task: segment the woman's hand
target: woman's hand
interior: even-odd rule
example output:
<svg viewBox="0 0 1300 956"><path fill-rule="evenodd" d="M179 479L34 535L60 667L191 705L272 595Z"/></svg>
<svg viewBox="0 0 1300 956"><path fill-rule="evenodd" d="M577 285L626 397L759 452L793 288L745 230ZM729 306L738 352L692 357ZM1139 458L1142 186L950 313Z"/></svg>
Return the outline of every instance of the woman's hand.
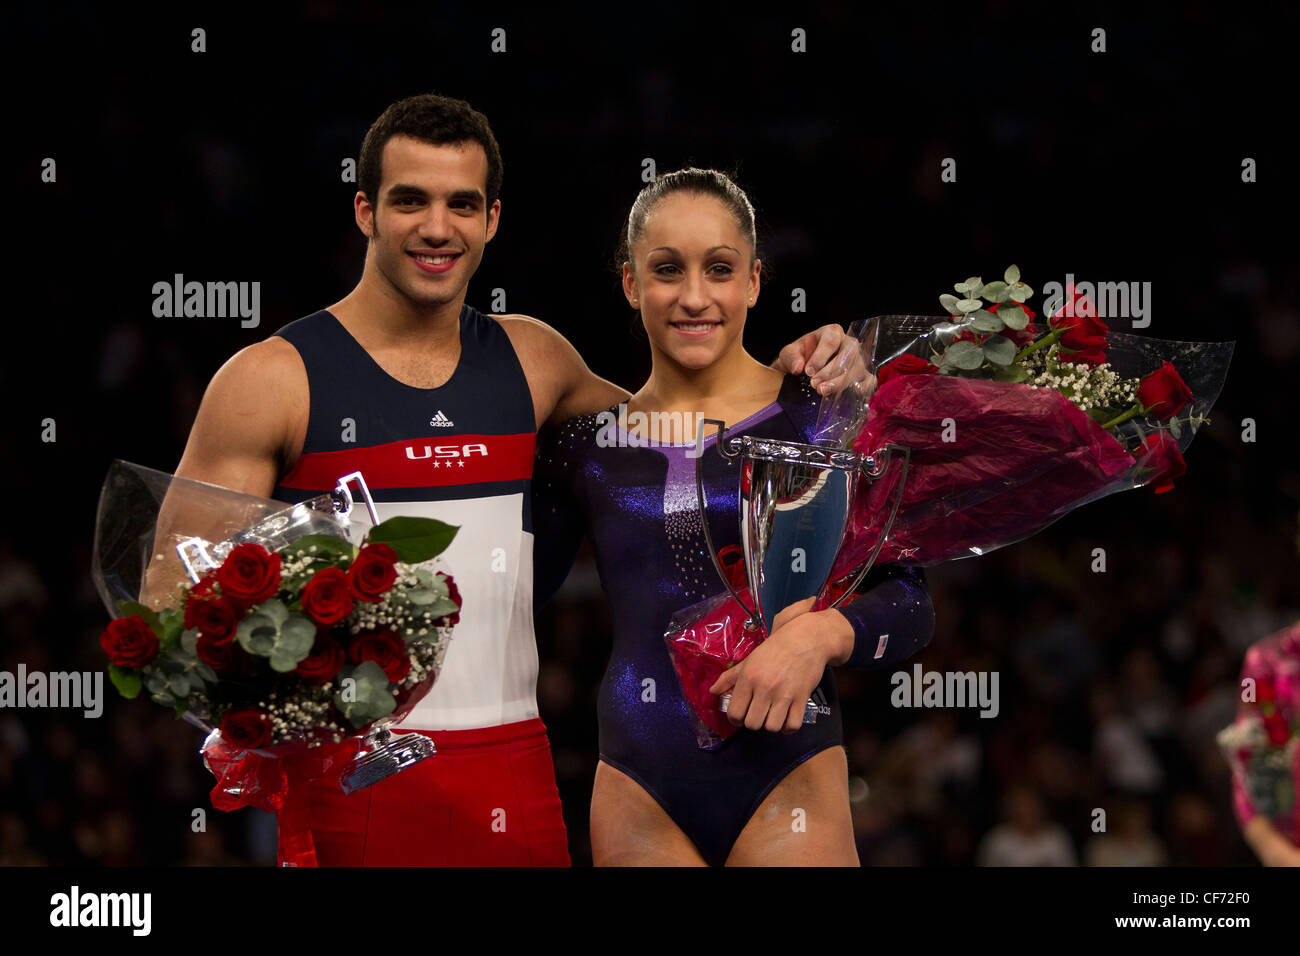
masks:
<svg viewBox="0 0 1300 956"><path fill-rule="evenodd" d="M732 693L726 716L735 725L742 724L749 729L791 733L801 728L808 697L821 681L827 665L841 663L851 656L854 637L852 626L837 610L810 612L815 599L810 597L783 610L774 619L771 635L739 664L723 673L709 690L715 694Z"/></svg>

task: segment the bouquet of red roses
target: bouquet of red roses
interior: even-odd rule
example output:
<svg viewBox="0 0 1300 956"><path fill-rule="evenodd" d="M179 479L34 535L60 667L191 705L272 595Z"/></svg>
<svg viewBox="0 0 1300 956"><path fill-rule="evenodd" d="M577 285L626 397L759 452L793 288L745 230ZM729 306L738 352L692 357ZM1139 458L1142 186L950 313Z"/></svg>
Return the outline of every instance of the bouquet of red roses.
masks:
<svg viewBox="0 0 1300 956"><path fill-rule="evenodd" d="M812 442L878 457L889 446L909 448L908 468L886 468L878 480L859 483L841 550L815 610L824 609L840 597L877 548L876 562L928 565L984 553L1031 536L1080 505L1118 491L1151 483L1158 494L1168 491L1186 468L1182 456L1221 390L1233 344L1172 342L1110 332L1090 301L1070 287L1039 329L1036 313L1025 304L1033 294L1014 265L995 283L971 276L939 299L952 318L889 316L856 323L828 378L846 384L822 403ZM679 612L664 635L694 717L699 746L712 750L735 731L708 690L720 672L744 659L762 637L742 630L748 614L727 594Z"/></svg>
<svg viewBox="0 0 1300 956"><path fill-rule="evenodd" d="M1233 773L1234 811L1243 829L1257 814L1268 818L1291 843L1300 841L1300 809L1296 789L1300 782L1300 709L1300 623L1255 643L1247 652L1242 669L1242 696L1235 721L1220 731L1216 739Z"/></svg>
<svg viewBox="0 0 1300 956"><path fill-rule="evenodd" d="M1111 332L1088 299L1070 287L1041 330L1026 302L1032 294L1013 265L1002 280L985 284L976 276L954 286L963 297L941 296L942 304L957 313L953 320L891 317L880 321L878 351L884 351L863 423L850 445L868 454L893 442L912 448L911 463L895 522L877 560L928 566L957 557L976 556L1031 536L1078 506L1113 493L1150 484L1157 494L1167 492L1185 471L1183 454L1217 398L1226 374L1233 344L1174 342ZM868 486L856 502L848 539L831 578L843 578L879 542L898 474Z"/></svg>
<svg viewBox="0 0 1300 956"><path fill-rule="evenodd" d="M202 752L219 780L212 799L221 810L252 804L279 811L286 795L283 773L276 758L331 750L329 746L355 740L381 721L396 722L432 688L462 606L453 578L429 565L452 541L457 528L428 518L396 517L362 530L350 517L351 501L338 493L296 505L263 499L117 462L105 482L96 533L96 582L109 607L119 614L100 636L114 686L129 699L147 690L152 699L212 732Z"/></svg>

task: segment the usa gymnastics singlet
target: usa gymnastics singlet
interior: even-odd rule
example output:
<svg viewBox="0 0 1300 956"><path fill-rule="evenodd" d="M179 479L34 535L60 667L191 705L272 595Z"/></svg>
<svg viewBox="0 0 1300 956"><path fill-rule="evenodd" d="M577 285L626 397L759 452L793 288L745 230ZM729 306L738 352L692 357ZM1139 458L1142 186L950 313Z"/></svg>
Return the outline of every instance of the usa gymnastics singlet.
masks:
<svg viewBox="0 0 1300 956"><path fill-rule="evenodd" d="M297 502L333 490L339 478L356 470L363 473L381 521L397 515L432 517L460 528L443 556L464 603L435 687L395 729L425 733L438 745L437 755L349 797L323 786L313 794L311 829L319 862L376 865L568 865L568 855L550 753L536 703L537 653L533 629L531 481L536 433L533 402L524 372L506 333L496 321L464 305L459 320L461 356L449 380L438 388L413 388L390 377L330 312L322 311L290 323L277 333L296 347L306 367L310 391L309 422L300 458L275 488L276 499Z"/></svg>

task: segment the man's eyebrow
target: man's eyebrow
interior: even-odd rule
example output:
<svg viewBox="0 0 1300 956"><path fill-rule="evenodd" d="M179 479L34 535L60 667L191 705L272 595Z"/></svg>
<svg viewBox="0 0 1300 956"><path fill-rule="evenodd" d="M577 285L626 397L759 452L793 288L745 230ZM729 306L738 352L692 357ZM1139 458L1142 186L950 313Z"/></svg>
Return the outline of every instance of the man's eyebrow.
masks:
<svg viewBox="0 0 1300 956"><path fill-rule="evenodd" d="M428 198L429 194L426 190L419 186L411 184L396 183L387 190L387 196L392 199L412 197L417 198ZM472 201L481 204L486 200L482 191L477 189L464 189L456 191L449 196L450 200Z"/></svg>
<svg viewBox="0 0 1300 956"><path fill-rule="evenodd" d="M427 197L427 192L422 188L418 186L410 184L396 183L387 190L387 195L391 198L405 197L410 196L420 198Z"/></svg>

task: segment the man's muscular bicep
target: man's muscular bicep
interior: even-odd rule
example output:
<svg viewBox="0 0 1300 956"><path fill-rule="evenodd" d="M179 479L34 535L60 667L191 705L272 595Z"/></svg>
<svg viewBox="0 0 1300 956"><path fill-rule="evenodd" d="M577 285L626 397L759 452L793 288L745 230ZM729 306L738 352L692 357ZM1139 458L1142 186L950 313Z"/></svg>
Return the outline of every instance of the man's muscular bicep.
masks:
<svg viewBox="0 0 1300 956"><path fill-rule="evenodd" d="M274 337L241 350L216 372L206 391L177 471L179 476L195 479L269 498L290 456L298 454L305 429L309 396L305 369L295 348L285 340Z"/></svg>
<svg viewBox="0 0 1300 956"><path fill-rule="evenodd" d="M539 427L544 424L557 424L575 416L603 410L630 397L625 389L594 374L571 343L560 333L544 323L526 315L495 316L509 335L518 355L534 399L536 420Z"/></svg>

